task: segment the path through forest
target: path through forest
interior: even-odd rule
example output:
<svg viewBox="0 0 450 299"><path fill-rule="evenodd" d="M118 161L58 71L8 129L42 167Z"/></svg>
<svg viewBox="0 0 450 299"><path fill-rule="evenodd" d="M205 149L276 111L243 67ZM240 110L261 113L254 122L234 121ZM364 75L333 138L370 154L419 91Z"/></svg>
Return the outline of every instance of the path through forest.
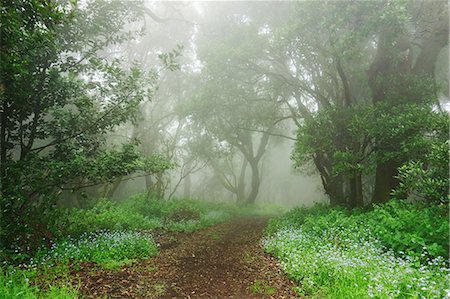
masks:
<svg viewBox="0 0 450 299"><path fill-rule="evenodd" d="M190 234L164 234L156 238L160 244L160 255L146 261L137 262L118 271L108 270L93 271L90 264L85 264L77 273L80 280L80 292L87 298L220 298L291 298L296 297L293 289L296 285L285 277L276 263L275 259L263 253L260 243L268 217L243 217L233 219L224 223Z"/></svg>

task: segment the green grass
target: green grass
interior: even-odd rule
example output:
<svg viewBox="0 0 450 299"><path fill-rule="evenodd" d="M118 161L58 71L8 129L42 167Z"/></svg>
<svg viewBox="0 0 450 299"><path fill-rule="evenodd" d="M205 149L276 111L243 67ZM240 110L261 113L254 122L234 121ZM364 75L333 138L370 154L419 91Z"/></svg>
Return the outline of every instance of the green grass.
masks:
<svg viewBox="0 0 450 299"><path fill-rule="evenodd" d="M128 266L132 264L137 260L135 259L129 259L125 258L125 259L118 260L112 259L102 262L102 268L110 270L118 270L124 267L124 266Z"/></svg>
<svg viewBox="0 0 450 299"><path fill-rule="evenodd" d="M209 236L212 240L216 240L216 241L221 239L222 237L222 233L215 231L213 233L212 231L209 235Z"/></svg>
<svg viewBox="0 0 450 299"><path fill-rule="evenodd" d="M153 288L151 292L151 296L154 297L159 297L165 294L167 290L167 285L163 282L159 283L155 283L157 284L153 285Z"/></svg>
<svg viewBox="0 0 450 299"><path fill-rule="evenodd" d="M22 270L9 268L8 271L1 270L0 275L0 298L5 299L11 299L15 298L20 299L33 299L37 298L60 299L78 298L78 292L76 288L69 284L60 283L57 285L49 285L46 289L30 284L36 273L35 271Z"/></svg>
<svg viewBox="0 0 450 299"><path fill-rule="evenodd" d="M257 280L251 286L251 288L250 288L253 294L267 295L271 296L275 294L276 292L276 288L273 287L268 284L268 282Z"/></svg>
<svg viewBox="0 0 450 299"><path fill-rule="evenodd" d="M244 262L250 264L254 262L258 258L250 252L249 251L245 251L243 257Z"/></svg>
<svg viewBox="0 0 450 299"><path fill-rule="evenodd" d="M431 243L436 248L446 248L449 233L439 229L447 224L446 207L421 206L404 203L391 202L383 206L379 206L368 212L359 211L351 213L342 209L331 209L324 206L317 206L311 209L301 208L292 211L270 224L264 246L266 251L278 257L286 273L300 285L299 293L304 296L339 299L346 298L443 298L450 292L448 284L449 270L446 257L440 256L441 250L428 251ZM420 239L421 248L417 247L416 239Z"/></svg>

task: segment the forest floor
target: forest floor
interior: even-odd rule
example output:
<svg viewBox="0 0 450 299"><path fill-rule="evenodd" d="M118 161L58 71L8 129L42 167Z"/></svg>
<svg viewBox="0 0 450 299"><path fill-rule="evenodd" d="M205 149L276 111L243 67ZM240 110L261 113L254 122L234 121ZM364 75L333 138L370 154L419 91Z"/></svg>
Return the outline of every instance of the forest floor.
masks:
<svg viewBox="0 0 450 299"><path fill-rule="evenodd" d="M118 270L104 270L96 268L93 264L86 263L81 265L80 269L74 270L71 275L79 281L81 296L88 298L240 298L289 298L298 297L294 291L296 285L284 276L275 259L264 253L260 243L268 218L252 216L236 218L215 226L189 234L182 234L164 233L154 237L160 245L160 252L158 256L144 261L135 262Z"/></svg>

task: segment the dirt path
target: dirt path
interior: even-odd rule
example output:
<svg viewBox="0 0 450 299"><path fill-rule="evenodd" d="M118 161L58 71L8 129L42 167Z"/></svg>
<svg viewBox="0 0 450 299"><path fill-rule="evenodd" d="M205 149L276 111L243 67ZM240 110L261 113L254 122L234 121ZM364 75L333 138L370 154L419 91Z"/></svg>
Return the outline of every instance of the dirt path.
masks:
<svg viewBox="0 0 450 299"><path fill-rule="evenodd" d="M118 271L94 271L86 264L78 273L80 280L80 292L87 298L262 298L291 298L296 297L292 289L296 286L282 274L274 259L263 253L260 242L267 220L263 217L245 217L234 219L224 223L195 233L164 236L160 238L161 252L157 257L125 267Z"/></svg>

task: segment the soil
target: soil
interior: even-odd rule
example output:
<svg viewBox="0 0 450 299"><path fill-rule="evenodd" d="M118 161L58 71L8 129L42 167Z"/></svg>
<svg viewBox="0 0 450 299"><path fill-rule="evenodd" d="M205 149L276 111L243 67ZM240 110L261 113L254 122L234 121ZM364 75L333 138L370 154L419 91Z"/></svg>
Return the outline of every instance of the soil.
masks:
<svg viewBox="0 0 450 299"><path fill-rule="evenodd" d="M79 280L80 292L84 298L240 298L293 298L298 297L294 291L296 285L284 276L275 259L264 253L260 242L268 219L267 217L242 217L190 234L161 234L155 237L160 247L160 252L158 256L144 261L136 262L119 270L100 270L91 264L85 264L73 274Z"/></svg>

